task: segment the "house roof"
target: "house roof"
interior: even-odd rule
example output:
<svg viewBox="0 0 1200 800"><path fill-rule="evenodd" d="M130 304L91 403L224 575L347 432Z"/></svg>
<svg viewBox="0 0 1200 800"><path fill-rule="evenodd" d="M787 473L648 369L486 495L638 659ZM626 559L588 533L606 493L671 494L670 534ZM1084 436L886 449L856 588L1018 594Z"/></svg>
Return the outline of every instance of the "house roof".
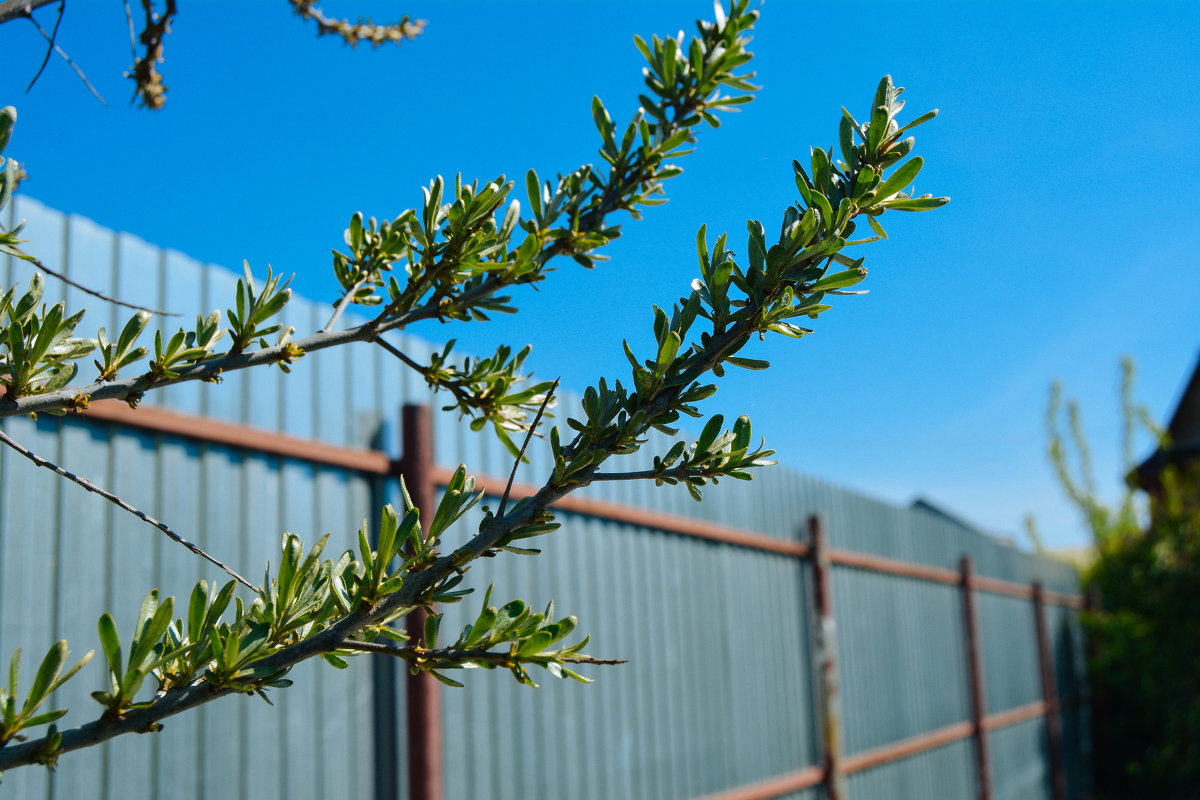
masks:
<svg viewBox="0 0 1200 800"><path fill-rule="evenodd" d="M1128 477L1129 481L1144 489L1152 487L1157 481L1158 474L1168 466L1187 462L1200 461L1200 356L1166 428L1170 443L1165 449L1161 447L1132 471Z"/></svg>

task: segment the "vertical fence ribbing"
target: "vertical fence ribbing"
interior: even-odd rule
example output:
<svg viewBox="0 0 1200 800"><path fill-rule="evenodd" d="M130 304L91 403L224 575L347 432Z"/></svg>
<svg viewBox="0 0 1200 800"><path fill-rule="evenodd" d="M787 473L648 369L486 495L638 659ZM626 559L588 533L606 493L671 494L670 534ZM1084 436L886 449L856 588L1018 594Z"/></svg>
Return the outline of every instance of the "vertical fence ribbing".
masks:
<svg viewBox="0 0 1200 800"><path fill-rule="evenodd" d="M971 708L979 800L992 800L992 777L988 733L983 722L987 714L984 670L974 583L974 571L973 558L964 554L960 561L963 603L964 629L969 675L969 685L971 696Z"/></svg>
<svg viewBox="0 0 1200 800"><path fill-rule="evenodd" d="M1045 721L1052 793L1054 800L1067 800L1065 773L1063 769L1060 711L1054 663L1053 645L1048 634L1045 617L1044 600L1045 590L1041 580L1034 580L1033 585L1033 607L1035 618L1042 689L1045 706Z"/></svg>
<svg viewBox="0 0 1200 800"><path fill-rule="evenodd" d="M843 800L847 797L845 778L840 765L843 741L840 690L838 674L835 619L832 601L832 569L823 515L811 515L808 520L814 580L814 590L817 618L815 628L816 669L819 691L826 793L829 800Z"/></svg>
<svg viewBox="0 0 1200 800"><path fill-rule="evenodd" d="M444 790L440 685L434 677L425 673L407 676L407 745L409 749L409 774L410 800L443 800ZM429 405L404 405L402 412L403 454L400 467L410 496L421 513L422 525L426 532L435 507L434 454L432 435L432 415ZM420 608L406 617L408 635L415 641L422 639L427 614Z"/></svg>
<svg viewBox="0 0 1200 800"><path fill-rule="evenodd" d="M370 655L372 679L373 761L373 800L399 800L400 763L398 715L398 696L396 659L381 655ZM372 482L371 509L378 509L383 507L388 489L385 479L377 479ZM371 529L372 545L378 546L378 517L373 513L368 519Z"/></svg>

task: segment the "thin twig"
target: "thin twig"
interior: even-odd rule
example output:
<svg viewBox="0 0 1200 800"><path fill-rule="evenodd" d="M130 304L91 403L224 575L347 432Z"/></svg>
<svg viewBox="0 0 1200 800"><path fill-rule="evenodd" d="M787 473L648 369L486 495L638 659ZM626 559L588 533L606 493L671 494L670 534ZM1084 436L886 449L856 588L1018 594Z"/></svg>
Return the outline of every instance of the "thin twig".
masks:
<svg viewBox="0 0 1200 800"><path fill-rule="evenodd" d="M131 56L134 61L137 61L136 46L136 35L132 16L132 12L128 0L123 0L123 4L126 17L129 34L129 39L131 51Z"/></svg>
<svg viewBox="0 0 1200 800"><path fill-rule="evenodd" d="M622 481L661 478L672 478L678 480L685 480L689 477L713 477L713 473L702 470L689 471L676 469L657 473L653 470L649 470L626 472L595 473L589 477L590 482L609 481ZM721 476L720 472L716 474L717 478Z"/></svg>
<svg viewBox="0 0 1200 800"><path fill-rule="evenodd" d="M334 34L341 37L347 43L354 47L359 41L369 41L376 47L387 41L398 43L403 40L412 40L422 33L426 22L422 20L413 20L405 14L397 23L377 24L368 19L361 19L355 24L346 19L327 17L316 6L315 0L290 0L296 14L317 24L318 35Z"/></svg>
<svg viewBox="0 0 1200 800"><path fill-rule="evenodd" d="M163 83L162 76L156 69L156 65L163 60L163 40L170 32L170 26L177 11L176 0L165 0L164 12L160 15L154 11L154 0L142 0L145 23L139 39L145 47L145 54L142 58L135 57L135 62L131 70L126 72L125 76L136 81L135 95L131 99L131 105L135 100L140 99L144 107L153 110L160 110L165 105L165 97L168 87Z"/></svg>
<svg viewBox="0 0 1200 800"><path fill-rule="evenodd" d="M54 50L58 30L64 14L65 8L65 0L60 0L60 6L54 27L49 40L49 44L42 62L38 69L25 90L25 94L27 95L43 72ZM34 20L30 14L29 19Z"/></svg>
<svg viewBox="0 0 1200 800"><path fill-rule="evenodd" d="M425 375L426 368L409 357L402 351L379 336L375 336L373 341L391 354L399 359L409 367Z"/></svg>
<svg viewBox="0 0 1200 800"><path fill-rule="evenodd" d="M517 470L524 457L525 452L537 427L541 420L550 400L558 386L561 378L556 378L545 395L542 403L532 423L527 430L526 436L510 473L505 489L498 505L496 516L502 517L510 494Z"/></svg>
<svg viewBox="0 0 1200 800"><path fill-rule="evenodd" d="M97 494L135 516L159 529L174 541L218 567L235 579L257 594L259 589L228 566L207 553L197 546L172 531L163 523L151 517L122 499L85 479L32 452L0 431L0 441L7 445L37 465L48 469L80 486L90 492Z"/></svg>
<svg viewBox="0 0 1200 800"><path fill-rule="evenodd" d="M180 316L180 314L151 308L127 302L106 295L81 284L69 278L65 275L48 267L38 259L23 253L22 258L32 264L38 269L67 284L85 293L110 303L132 309L142 311L161 316Z"/></svg>
<svg viewBox="0 0 1200 800"><path fill-rule="evenodd" d="M332 316L326 324L321 330L321 332L327 332L331 331L338 320L353 300L354 296L361 287L366 283L368 276L363 276L351 289L346 292L344 296L336 306Z"/></svg>
<svg viewBox="0 0 1200 800"><path fill-rule="evenodd" d="M26 13L25 17L36 27L39 32L50 44L51 49L65 61L74 71L90 92L103 105L107 107L107 103L92 84L88 80L84 73L61 47L54 43L52 36L47 33L30 13Z"/></svg>

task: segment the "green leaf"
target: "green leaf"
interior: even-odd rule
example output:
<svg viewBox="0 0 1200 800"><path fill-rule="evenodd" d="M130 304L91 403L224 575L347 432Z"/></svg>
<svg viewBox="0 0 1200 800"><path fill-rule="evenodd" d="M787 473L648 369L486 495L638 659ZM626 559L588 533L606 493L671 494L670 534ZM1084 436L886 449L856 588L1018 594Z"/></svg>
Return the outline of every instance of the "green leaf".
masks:
<svg viewBox="0 0 1200 800"><path fill-rule="evenodd" d="M12 131L15 125L17 118L17 110L12 106L6 106L0 110L0 153L5 150L11 139Z"/></svg>
<svg viewBox="0 0 1200 800"><path fill-rule="evenodd" d="M100 641L114 679L119 680L124 673L122 662L122 653L119 639L114 621L110 613L105 613L100 618L98 624L98 630Z"/></svg>
<svg viewBox="0 0 1200 800"><path fill-rule="evenodd" d="M868 222L873 231L879 236L884 239L888 238L886 233L882 226L878 221L875 215L868 215Z"/></svg>
<svg viewBox="0 0 1200 800"><path fill-rule="evenodd" d="M14 651L10 664L9 685L9 698L15 698L18 694L20 663L20 659L22 648L17 647Z"/></svg>
<svg viewBox="0 0 1200 800"><path fill-rule="evenodd" d="M665 370L674 360L681 345L681 336L675 331L668 331L660 347L657 358L657 365L660 371Z"/></svg>
<svg viewBox="0 0 1200 800"><path fill-rule="evenodd" d="M922 196L924 197L906 199L886 202L885 208L909 212L920 212L935 209L944 205L949 202L949 197L940 197Z"/></svg>
<svg viewBox="0 0 1200 800"><path fill-rule="evenodd" d="M187 635L193 641L198 641L204 628L204 615L208 605L208 583L204 580L200 580L195 586L190 596L187 617Z"/></svg>
<svg viewBox="0 0 1200 800"><path fill-rule="evenodd" d="M903 164L879 186L876 192L876 198L885 199L903 191L916 177L923 165L923 159L919 156L911 159Z"/></svg>
<svg viewBox="0 0 1200 800"><path fill-rule="evenodd" d="M770 367L769 362L764 360L746 358L729 356L724 359L726 363L746 369L751 370L764 370Z"/></svg>
<svg viewBox="0 0 1200 800"><path fill-rule="evenodd" d="M47 723L56 721L65 715L68 711L68 709L63 708L30 717L21 724L21 728L24 729Z"/></svg>
<svg viewBox="0 0 1200 800"><path fill-rule="evenodd" d="M893 134L893 138L898 138L901 133L914 128L936 117L939 113L938 108L924 114L900 128Z"/></svg>
<svg viewBox="0 0 1200 800"><path fill-rule="evenodd" d="M527 172L526 179L526 185L528 197L530 204L531 212L536 220L541 221L542 215L542 191L540 182L536 172L532 168Z"/></svg>
<svg viewBox="0 0 1200 800"><path fill-rule="evenodd" d="M862 281L867 275L867 270L860 267L846 270L826 276L812 285L808 291L815 293L852 286Z"/></svg>
<svg viewBox="0 0 1200 800"><path fill-rule="evenodd" d="M463 684L448 677L438 672L430 670L428 674L432 675L435 679L444 684L456 688L463 688Z"/></svg>
<svg viewBox="0 0 1200 800"><path fill-rule="evenodd" d="M68 652L67 640L63 639L52 645L41 663L22 710L22 714L27 714L37 707L42 702L52 689L66 659ZM12 685L15 691L15 675Z"/></svg>
<svg viewBox="0 0 1200 800"><path fill-rule="evenodd" d="M705 426L700 435L695 446L695 452L698 454L704 453L708 451L719 434L723 423L723 415L717 414L712 417Z"/></svg>

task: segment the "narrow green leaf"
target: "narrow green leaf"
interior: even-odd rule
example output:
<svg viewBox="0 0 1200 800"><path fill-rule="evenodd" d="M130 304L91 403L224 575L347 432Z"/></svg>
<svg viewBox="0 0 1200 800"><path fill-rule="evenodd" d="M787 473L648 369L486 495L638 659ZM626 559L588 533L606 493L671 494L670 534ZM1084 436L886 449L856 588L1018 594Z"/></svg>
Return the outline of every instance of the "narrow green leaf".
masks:
<svg viewBox="0 0 1200 800"><path fill-rule="evenodd" d="M764 370L770 367L769 361L755 359L729 356L725 358L725 362L735 366L750 370Z"/></svg>
<svg viewBox="0 0 1200 800"><path fill-rule="evenodd" d="M698 455L708 451L720 432L723 421L723 415L717 414L712 417L706 424L695 446L695 451Z"/></svg>
<svg viewBox="0 0 1200 800"><path fill-rule="evenodd" d="M911 159L903 164L877 188L876 197L886 199L904 190L916 177L923 165L923 159L919 156Z"/></svg>
<svg viewBox="0 0 1200 800"><path fill-rule="evenodd" d="M27 714L39 705L51 690L54 682L57 678L65 662L68 651L67 641L63 639L52 645L41 663L28 694L22 713Z"/></svg>
<svg viewBox="0 0 1200 800"><path fill-rule="evenodd" d="M526 186L531 212L536 220L540 222L542 217L542 194L541 185L536 172L531 168L526 175Z"/></svg>
<svg viewBox="0 0 1200 800"><path fill-rule="evenodd" d="M909 212L920 212L935 209L944 205L949 202L949 197L920 197L907 199L886 202L885 208Z"/></svg>
<svg viewBox="0 0 1200 800"><path fill-rule="evenodd" d="M867 269L861 268L851 269L829 275L813 284L809 289L810 292L823 292L852 286L862 281L867 275Z"/></svg>
<svg viewBox="0 0 1200 800"><path fill-rule="evenodd" d="M668 331L659 350L657 358L657 364L660 371L665 370L674 360L681 345L681 339L679 335L676 331Z"/></svg>
<svg viewBox="0 0 1200 800"><path fill-rule="evenodd" d="M322 653L321 656L324 660L332 666L338 669L346 669L349 665L346 660L332 653Z"/></svg>
<svg viewBox="0 0 1200 800"><path fill-rule="evenodd" d="M115 680L119 680L124 673L120 643L115 624L110 613L105 613L99 618L98 627L99 638L111 672Z"/></svg>

